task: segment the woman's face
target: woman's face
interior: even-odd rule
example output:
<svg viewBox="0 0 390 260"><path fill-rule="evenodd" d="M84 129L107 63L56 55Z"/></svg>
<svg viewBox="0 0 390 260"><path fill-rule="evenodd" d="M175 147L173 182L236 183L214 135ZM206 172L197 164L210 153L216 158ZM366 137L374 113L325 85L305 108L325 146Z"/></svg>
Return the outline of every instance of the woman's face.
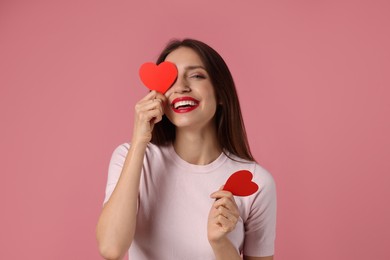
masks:
<svg viewBox="0 0 390 260"><path fill-rule="evenodd" d="M212 83L203 63L197 53L190 48L186 47L180 47L169 54L165 60L173 63L177 66L178 72L177 80L165 94L168 99L168 103L165 109L165 113L169 120L178 128L188 128L188 130L200 130L209 127L214 127L214 116L216 111L217 103Z"/></svg>

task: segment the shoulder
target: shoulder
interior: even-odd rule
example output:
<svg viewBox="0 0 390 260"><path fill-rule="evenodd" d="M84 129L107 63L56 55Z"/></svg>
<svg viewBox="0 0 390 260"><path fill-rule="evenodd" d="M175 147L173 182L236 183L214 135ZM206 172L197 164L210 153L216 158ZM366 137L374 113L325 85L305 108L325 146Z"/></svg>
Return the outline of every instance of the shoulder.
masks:
<svg viewBox="0 0 390 260"><path fill-rule="evenodd" d="M148 144L145 151L144 158L144 163L154 163L167 161L170 157L170 153L169 146L164 146L156 145L152 143L148 143ZM112 153L111 158L111 164L118 165L123 165L126 159L128 153L131 147L131 143L129 142L125 142L121 144L117 146L116 146Z"/></svg>
<svg viewBox="0 0 390 260"><path fill-rule="evenodd" d="M123 143L115 147L115 149L113 151L112 155L121 156L126 156L126 154L127 154L130 147L130 143L128 142L124 142L126 143Z"/></svg>
<svg viewBox="0 0 390 260"><path fill-rule="evenodd" d="M121 156L126 156L131 146L131 142L125 142L115 147L114 150L112 154L114 155ZM163 146L158 146L152 143L148 143L146 149L145 153L147 154L151 153L151 154L160 152L165 149L167 149Z"/></svg>
<svg viewBox="0 0 390 260"><path fill-rule="evenodd" d="M275 181L271 173L266 169L262 166L257 163L255 163L255 169L253 175L254 173L254 179L258 179L261 180L261 183L263 187L266 187L274 189L275 187Z"/></svg>

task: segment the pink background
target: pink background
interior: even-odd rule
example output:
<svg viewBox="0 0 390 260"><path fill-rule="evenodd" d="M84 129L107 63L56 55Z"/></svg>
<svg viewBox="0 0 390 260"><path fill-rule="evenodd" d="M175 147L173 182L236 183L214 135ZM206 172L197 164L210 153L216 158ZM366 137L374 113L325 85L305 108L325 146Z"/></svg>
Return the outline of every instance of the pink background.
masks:
<svg viewBox="0 0 390 260"><path fill-rule="evenodd" d="M388 1L272 1L248 0L244 1L200 0L192 2L179 0L163 1L113 1L91 0L55 1L29 1L1 0L0 5L0 136L1 170L0 259L100 259L95 240L95 227L102 204L109 161L113 148L131 138L134 103L147 92L140 82L137 72L142 62L154 60L168 40L175 37L193 37L205 41L221 53L230 67L236 81L252 149L256 159L274 175L278 189L278 221L275 259L325 260L332 259L390 259L390 210L389 206L390 140L389 64L390 56L390 5Z"/></svg>

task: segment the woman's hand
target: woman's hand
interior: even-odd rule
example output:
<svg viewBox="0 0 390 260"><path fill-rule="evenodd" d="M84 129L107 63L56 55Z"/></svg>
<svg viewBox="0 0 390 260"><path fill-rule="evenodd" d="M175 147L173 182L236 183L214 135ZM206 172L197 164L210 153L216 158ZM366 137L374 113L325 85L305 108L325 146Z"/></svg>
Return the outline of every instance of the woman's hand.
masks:
<svg viewBox="0 0 390 260"><path fill-rule="evenodd" d="M239 211L233 196L231 192L225 191L222 190L223 186L219 190L211 194L211 198L216 199L211 208L208 219L208 239L211 245L215 245L223 243L227 239L226 235L230 232L235 229L239 216Z"/></svg>
<svg viewBox="0 0 390 260"><path fill-rule="evenodd" d="M135 113L132 143L133 144L139 143L146 144L151 141L152 135L152 131L155 124L162 120L162 116L164 115L164 108L167 98L160 93L155 91L151 91L151 92L138 102L135 106Z"/></svg>

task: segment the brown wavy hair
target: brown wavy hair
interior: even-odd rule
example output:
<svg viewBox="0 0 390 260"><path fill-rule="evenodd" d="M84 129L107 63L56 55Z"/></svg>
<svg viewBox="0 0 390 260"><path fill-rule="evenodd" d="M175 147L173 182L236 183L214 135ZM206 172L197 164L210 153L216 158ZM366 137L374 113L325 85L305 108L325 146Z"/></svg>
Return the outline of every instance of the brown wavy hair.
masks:
<svg viewBox="0 0 390 260"><path fill-rule="evenodd" d="M231 73L222 57L212 48L203 42L189 38L182 40L173 40L169 42L158 58L156 63L159 64L164 61L169 54L180 47L185 47L190 48L197 53L202 61L209 76L215 92L218 105L215 116L215 120L217 132L217 137L219 144L222 148L223 152L228 156L227 151L234 155L238 156L239 158L251 161L255 161L251 153L245 129L235 85ZM175 141L175 126L164 115L162 121L155 125L152 134L151 142L157 145L166 145Z"/></svg>

